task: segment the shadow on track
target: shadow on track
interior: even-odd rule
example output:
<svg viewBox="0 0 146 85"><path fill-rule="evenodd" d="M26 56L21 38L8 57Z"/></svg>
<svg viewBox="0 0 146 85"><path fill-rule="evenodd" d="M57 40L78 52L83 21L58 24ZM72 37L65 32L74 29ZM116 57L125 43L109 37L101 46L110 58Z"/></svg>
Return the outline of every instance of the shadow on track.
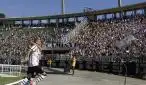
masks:
<svg viewBox="0 0 146 85"><path fill-rule="evenodd" d="M49 71L45 73L50 74L64 75L71 75L73 74L66 73L62 71L56 69L48 68ZM50 71L52 72L49 72Z"/></svg>

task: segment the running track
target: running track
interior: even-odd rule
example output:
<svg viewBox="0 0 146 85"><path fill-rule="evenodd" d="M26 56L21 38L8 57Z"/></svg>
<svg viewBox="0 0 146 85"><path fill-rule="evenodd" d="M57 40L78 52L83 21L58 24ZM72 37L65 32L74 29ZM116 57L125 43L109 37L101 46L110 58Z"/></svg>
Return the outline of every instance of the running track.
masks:
<svg viewBox="0 0 146 85"><path fill-rule="evenodd" d="M37 84L40 85L124 85L124 77L122 76L115 75L103 73L96 72L84 71L77 71L76 69L75 74L74 76L73 76L69 74L65 74L63 73L63 69L61 69L53 68L49 70L46 70L48 74L48 76ZM127 78L127 84L125 85L146 85L146 80L142 80L133 78Z"/></svg>

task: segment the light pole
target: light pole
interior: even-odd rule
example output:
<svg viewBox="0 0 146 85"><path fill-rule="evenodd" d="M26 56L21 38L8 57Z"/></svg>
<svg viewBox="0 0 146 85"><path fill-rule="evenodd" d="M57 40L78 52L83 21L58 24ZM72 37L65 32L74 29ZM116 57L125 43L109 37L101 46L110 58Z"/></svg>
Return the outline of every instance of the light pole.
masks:
<svg viewBox="0 0 146 85"><path fill-rule="evenodd" d="M118 7L120 8L122 5L122 0L118 0Z"/></svg>
<svg viewBox="0 0 146 85"><path fill-rule="evenodd" d="M63 0L61 0L61 14L63 15L65 12L65 1Z"/></svg>
<svg viewBox="0 0 146 85"><path fill-rule="evenodd" d="M122 4L122 0L118 0L118 6L120 10L120 18L122 18L122 8L121 10Z"/></svg>

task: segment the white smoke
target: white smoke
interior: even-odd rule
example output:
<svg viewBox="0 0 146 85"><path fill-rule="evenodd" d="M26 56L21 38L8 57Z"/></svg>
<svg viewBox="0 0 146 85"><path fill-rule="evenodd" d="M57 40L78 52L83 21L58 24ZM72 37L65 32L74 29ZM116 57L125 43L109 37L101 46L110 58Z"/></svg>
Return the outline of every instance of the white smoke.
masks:
<svg viewBox="0 0 146 85"><path fill-rule="evenodd" d="M116 46L121 49L122 48L127 46L130 45L133 40L137 40L136 39L133 35L130 35L126 37L120 41L118 41L116 42Z"/></svg>

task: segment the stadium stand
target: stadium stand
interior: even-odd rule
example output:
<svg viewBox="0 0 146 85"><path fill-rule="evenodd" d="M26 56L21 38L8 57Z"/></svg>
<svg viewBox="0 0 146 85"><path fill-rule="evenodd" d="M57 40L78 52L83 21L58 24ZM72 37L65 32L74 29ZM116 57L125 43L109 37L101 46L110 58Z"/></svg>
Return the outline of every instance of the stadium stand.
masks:
<svg viewBox="0 0 146 85"><path fill-rule="evenodd" d="M28 48L30 40L34 37L37 37L38 36L45 40L49 40L49 39L54 36L50 36L54 33L50 31L52 30L44 29L38 29L40 28L36 29L38 28L34 29L27 29L23 28L17 29L19 28L14 29L16 28L12 29L11 28L9 29L4 29L6 30L1 29L1 35L0 39L1 45L1 49L0 53L1 53L0 61L1 61L0 63L3 64L9 64L18 65L20 64L20 60L24 58L26 55Z"/></svg>
<svg viewBox="0 0 146 85"><path fill-rule="evenodd" d="M63 46L63 42L61 42L62 37L68 33L72 28L73 30L73 27L71 26L63 26L65 27L55 28L56 27L52 28L25 28L27 27L23 28L21 27L17 28L13 27L14 28L4 28L0 29L0 44L1 48L0 53L1 54L0 58L1 64L7 64L20 65L20 60L23 60L25 57L27 53L31 39L32 40L34 39L32 38L39 37L44 40L44 48L48 47L50 43L51 44L54 43L54 47L59 47Z"/></svg>
<svg viewBox="0 0 146 85"><path fill-rule="evenodd" d="M123 52L121 53L125 53L128 50L130 54L135 54L144 53L146 52L145 45L145 40L146 30L145 20L144 16L137 15L137 16L127 18L123 19L111 19L103 21L99 20L90 24L89 24L77 35L76 36L72 42L76 43L78 50L81 55L84 55L90 57L105 56L107 56L117 54Z"/></svg>

